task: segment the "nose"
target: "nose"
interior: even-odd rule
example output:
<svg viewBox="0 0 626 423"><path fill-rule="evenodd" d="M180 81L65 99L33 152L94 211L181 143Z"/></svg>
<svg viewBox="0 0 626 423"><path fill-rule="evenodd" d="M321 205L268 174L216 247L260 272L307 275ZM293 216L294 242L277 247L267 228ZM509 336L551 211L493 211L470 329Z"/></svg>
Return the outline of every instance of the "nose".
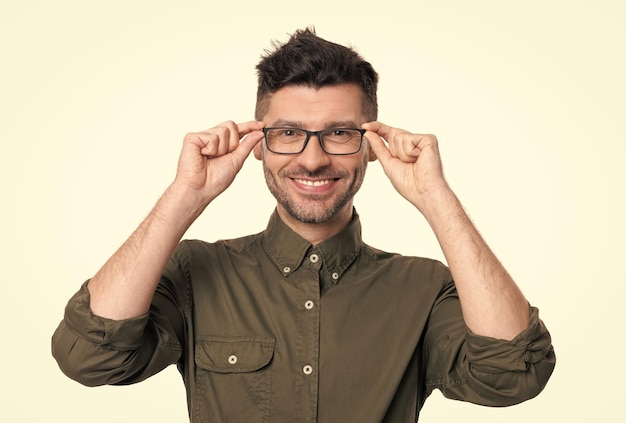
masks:
<svg viewBox="0 0 626 423"><path fill-rule="evenodd" d="M297 155L297 159L298 163L307 169L312 171L326 166L330 164L331 159L329 155L325 153L321 146L321 145L318 135L311 135L305 148L301 153Z"/></svg>

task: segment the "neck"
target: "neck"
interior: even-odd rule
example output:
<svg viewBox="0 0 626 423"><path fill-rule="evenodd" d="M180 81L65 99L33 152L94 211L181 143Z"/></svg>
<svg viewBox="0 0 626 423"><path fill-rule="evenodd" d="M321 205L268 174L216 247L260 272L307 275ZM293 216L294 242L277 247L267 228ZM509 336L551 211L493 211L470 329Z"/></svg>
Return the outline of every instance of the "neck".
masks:
<svg viewBox="0 0 626 423"><path fill-rule="evenodd" d="M277 210L280 217L287 226L308 242L315 246L336 234L346 227L352 219L353 211L352 203L347 205L328 221L321 223L305 223L295 218L284 210L279 204Z"/></svg>

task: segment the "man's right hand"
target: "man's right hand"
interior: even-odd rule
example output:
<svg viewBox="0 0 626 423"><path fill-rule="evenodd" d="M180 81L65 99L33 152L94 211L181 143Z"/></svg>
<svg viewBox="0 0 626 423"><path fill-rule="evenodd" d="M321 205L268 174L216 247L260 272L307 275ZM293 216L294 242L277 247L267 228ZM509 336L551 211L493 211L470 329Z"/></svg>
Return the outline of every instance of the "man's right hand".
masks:
<svg viewBox="0 0 626 423"><path fill-rule="evenodd" d="M263 122L253 121L241 124L227 122L203 132L189 134L185 137L175 180L169 187L146 218L89 282L90 306L95 315L115 320L120 320L141 316L147 312L164 267L184 233L207 205L230 185L254 147L264 137L260 129L264 126Z"/></svg>
<svg viewBox="0 0 626 423"><path fill-rule="evenodd" d="M185 136L181 154L179 160L177 174L173 186L188 192L197 194L196 200L200 202L199 207L203 208L226 189L231 184L255 145L261 141L263 134L260 130L264 127L264 123L259 121L253 121L237 124L229 120L203 132L190 133Z"/></svg>

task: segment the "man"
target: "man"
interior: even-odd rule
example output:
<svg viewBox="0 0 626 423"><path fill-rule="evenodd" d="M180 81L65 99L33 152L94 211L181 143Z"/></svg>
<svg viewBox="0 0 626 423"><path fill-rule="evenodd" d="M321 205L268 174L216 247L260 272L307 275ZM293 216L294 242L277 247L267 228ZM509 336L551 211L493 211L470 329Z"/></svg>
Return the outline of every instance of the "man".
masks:
<svg viewBox="0 0 626 423"><path fill-rule="evenodd" d="M316 421L323 422L414 422L428 394L439 388L447 397L493 406L511 405L536 396L545 385L556 363L549 334L512 279L483 241L444 179L435 136L411 133L377 122L376 71L354 51L319 38L312 30L301 30L259 62L256 121L241 123L228 122L185 137L175 179L146 219L91 280L69 302L65 316L53 338L53 353L64 373L87 386L137 383L176 362L186 385L190 418L194 422ZM450 268L432 260L385 253L363 244L353 198L362 183L367 163L378 159L396 189L425 216L440 243ZM262 161L267 184L278 203L265 232L238 239L213 243L180 240L193 221L231 183L251 152Z"/></svg>

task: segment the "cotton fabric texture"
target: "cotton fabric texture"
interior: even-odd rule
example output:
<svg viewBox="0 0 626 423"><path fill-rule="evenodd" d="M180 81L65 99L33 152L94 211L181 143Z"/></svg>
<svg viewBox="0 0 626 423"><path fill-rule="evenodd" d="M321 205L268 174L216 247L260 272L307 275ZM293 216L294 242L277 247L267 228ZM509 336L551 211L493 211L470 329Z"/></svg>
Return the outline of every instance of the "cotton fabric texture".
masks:
<svg viewBox="0 0 626 423"><path fill-rule="evenodd" d="M287 227L274 211L264 232L237 239L210 243L194 240L182 241L167 264L148 315L118 322L93 315L89 307L89 293L86 282L69 302L63 319L53 337L53 353L64 373L85 385L129 384L141 381L176 363L186 387L191 422L415 422L428 395L437 388L447 397L492 406L512 405L536 396L544 387L556 363L550 335L532 306L529 327L510 342L474 335L465 326L453 280L447 267L434 260L382 252L363 243L359 218L355 210L352 222L341 232L314 247Z"/></svg>

